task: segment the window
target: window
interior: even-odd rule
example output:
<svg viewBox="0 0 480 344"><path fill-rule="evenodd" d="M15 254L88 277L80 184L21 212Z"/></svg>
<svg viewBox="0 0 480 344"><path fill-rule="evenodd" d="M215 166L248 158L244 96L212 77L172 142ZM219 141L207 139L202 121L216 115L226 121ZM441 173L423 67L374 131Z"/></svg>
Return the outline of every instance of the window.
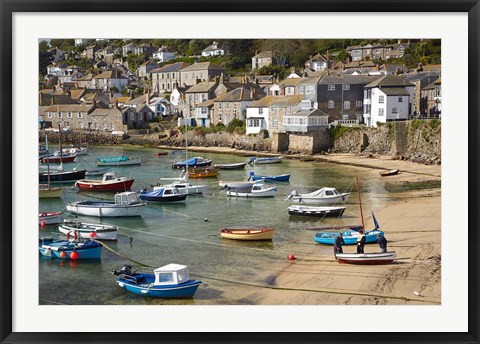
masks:
<svg viewBox="0 0 480 344"><path fill-rule="evenodd" d="M58 118L62 118L62 113L60 112L58 112Z"/></svg>
<svg viewBox="0 0 480 344"><path fill-rule="evenodd" d="M328 103L328 108L330 109L334 108L334 101L333 100L329 100Z"/></svg>
<svg viewBox="0 0 480 344"><path fill-rule="evenodd" d="M131 113L130 115L130 119L131 121L135 121L135 113Z"/></svg>
<svg viewBox="0 0 480 344"><path fill-rule="evenodd" d="M272 122L272 126L274 127L278 127L278 119L276 118L274 118Z"/></svg>
<svg viewBox="0 0 480 344"><path fill-rule="evenodd" d="M343 90L350 90L350 85L348 84L344 84L343 86Z"/></svg>
<svg viewBox="0 0 480 344"><path fill-rule="evenodd" d="M52 113L50 112L48 112L48 118L52 118Z"/></svg>
<svg viewBox="0 0 480 344"><path fill-rule="evenodd" d="M401 97L398 97L398 102L403 102L403 97L399 96Z"/></svg>
<svg viewBox="0 0 480 344"><path fill-rule="evenodd" d="M314 94L315 92L315 86L313 85L307 85L305 88L305 94Z"/></svg>
<svg viewBox="0 0 480 344"><path fill-rule="evenodd" d="M334 91L335 89L335 85L334 84L332 85L328 85L328 90L330 91Z"/></svg>
<svg viewBox="0 0 480 344"><path fill-rule="evenodd" d="M357 100L356 102L356 106L357 108L361 108L363 106L363 102L360 100L361 101Z"/></svg>
<svg viewBox="0 0 480 344"><path fill-rule="evenodd" d="M263 113L263 108L259 108L258 111L258 112L261 116Z"/></svg>
<svg viewBox="0 0 480 344"><path fill-rule="evenodd" d="M350 101L344 101L344 109L350 109Z"/></svg>
<svg viewBox="0 0 480 344"><path fill-rule="evenodd" d="M392 114L397 114L398 113L398 109L395 107L393 107L392 110Z"/></svg>
<svg viewBox="0 0 480 344"><path fill-rule="evenodd" d="M380 95L379 98L379 103L384 103L385 101L384 102L385 98L384 100L385 97L382 95Z"/></svg>
<svg viewBox="0 0 480 344"><path fill-rule="evenodd" d="M378 115L380 116L384 116L384 109L383 108L379 108L378 111Z"/></svg>
<svg viewBox="0 0 480 344"><path fill-rule="evenodd" d="M70 126L70 122L65 121L67 122L64 123L64 127L67 128L71 127Z"/></svg>
<svg viewBox="0 0 480 344"><path fill-rule="evenodd" d="M80 112L78 112L77 115L78 118L82 118L82 113Z"/></svg>
<svg viewBox="0 0 480 344"><path fill-rule="evenodd" d="M349 118L349 116L347 115L343 115L342 118L344 120L348 120Z"/></svg>
<svg viewBox="0 0 480 344"><path fill-rule="evenodd" d="M218 104L218 110L222 110L222 104L220 101Z"/></svg>
<svg viewBox="0 0 480 344"><path fill-rule="evenodd" d="M219 122L223 121L222 120L222 114L220 113L219 112L218 117Z"/></svg>
<svg viewBox="0 0 480 344"><path fill-rule="evenodd" d="M291 108L290 106L286 108L286 114L291 114L292 112L292 106Z"/></svg>
<svg viewBox="0 0 480 344"><path fill-rule="evenodd" d="M172 72L171 74L171 78L174 79L175 75L176 74Z"/></svg>
<svg viewBox="0 0 480 344"><path fill-rule="evenodd" d="M229 110L229 108L230 106L228 105L231 105L227 102L225 106L225 109L228 110Z"/></svg>
<svg viewBox="0 0 480 344"><path fill-rule="evenodd" d="M305 86L300 86L300 94L305 94Z"/></svg>

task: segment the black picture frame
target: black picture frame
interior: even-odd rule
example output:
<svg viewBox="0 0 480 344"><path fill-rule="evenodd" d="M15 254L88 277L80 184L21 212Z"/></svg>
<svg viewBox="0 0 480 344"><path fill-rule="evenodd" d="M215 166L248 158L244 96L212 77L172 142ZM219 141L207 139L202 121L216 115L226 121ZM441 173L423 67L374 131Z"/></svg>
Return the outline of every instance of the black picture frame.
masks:
<svg viewBox="0 0 480 344"><path fill-rule="evenodd" d="M303 343L307 342L338 343L374 342L387 343L479 343L479 241L478 180L479 170L478 139L480 130L479 123L479 30L480 5L478 0L467 0L459 2L451 0L390 1L380 0L352 1L334 0L300 0L295 2L282 0L232 1L211 0L189 1L176 0L152 1L145 0L133 3L126 0L74 1L70 2L50 0L28 1L0 0L1 18L0 65L0 102L1 106L0 121L1 140L0 159L2 166L0 170L0 217L2 225L0 229L1 278L0 283L0 343L65 343L69 342L84 343L123 343L234 342L265 343L272 342ZM468 244L468 333L410 333L406 332L390 333L372 332L350 333L242 333L183 333L180 337L173 333L163 333L160 338L157 333L90 333L86 332L52 333L26 333L12 332L12 234L13 230L12 207L12 132L12 55L12 16L16 12L142 12L146 8L152 11L184 12L187 7L190 12L251 12L252 7L257 12L303 12L307 9L313 12L460 12L468 13L468 104L469 182L468 211L469 215ZM459 250L464 245L463 240L459 245ZM78 325L71 328L78 329Z"/></svg>

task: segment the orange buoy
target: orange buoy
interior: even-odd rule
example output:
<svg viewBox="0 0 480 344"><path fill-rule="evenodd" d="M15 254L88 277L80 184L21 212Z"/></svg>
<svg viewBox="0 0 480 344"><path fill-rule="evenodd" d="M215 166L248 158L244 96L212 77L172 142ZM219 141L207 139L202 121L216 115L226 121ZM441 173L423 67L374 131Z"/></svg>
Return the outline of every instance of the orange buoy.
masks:
<svg viewBox="0 0 480 344"><path fill-rule="evenodd" d="M91 239L95 238L96 236L96 232L92 231L89 235Z"/></svg>
<svg viewBox="0 0 480 344"><path fill-rule="evenodd" d="M65 258L66 256L66 254L63 250L62 253L61 251L59 255L60 257L61 258Z"/></svg>
<svg viewBox="0 0 480 344"><path fill-rule="evenodd" d="M40 225L41 225L41 228L45 228L46 224L43 220Z"/></svg>
<svg viewBox="0 0 480 344"><path fill-rule="evenodd" d="M294 260L295 258L296 257L292 254L288 255L288 257L289 260Z"/></svg>
<svg viewBox="0 0 480 344"><path fill-rule="evenodd" d="M70 259L74 260L78 259L78 253L76 251L72 251L74 252L71 252L70 257Z"/></svg>

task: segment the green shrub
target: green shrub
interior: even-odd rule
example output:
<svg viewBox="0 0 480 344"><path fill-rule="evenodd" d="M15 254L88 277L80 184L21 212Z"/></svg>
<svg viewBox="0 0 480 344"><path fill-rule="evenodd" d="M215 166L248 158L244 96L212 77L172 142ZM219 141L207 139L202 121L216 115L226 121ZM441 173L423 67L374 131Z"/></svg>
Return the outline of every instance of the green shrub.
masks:
<svg viewBox="0 0 480 344"><path fill-rule="evenodd" d="M430 126L430 128L435 129L439 126L440 126L441 122L440 120L434 119L432 120L431 120L429 124Z"/></svg>
<svg viewBox="0 0 480 344"><path fill-rule="evenodd" d="M344 127L340 125L336 126L334 126L329 129L330 130L330 134L331 136L334 140L340 137L345 133L349 131L358 130L361 128L351 127Z"/></svg>
<svg viewBox="0 0 480 344"><path fill-rule="evenodd" d="M230 123L229 122L226 128L227 132L232 133L238 128L241 128L245 126L245 130L246 128L245 123L242 121L238 119L234 118Z"/></svg>

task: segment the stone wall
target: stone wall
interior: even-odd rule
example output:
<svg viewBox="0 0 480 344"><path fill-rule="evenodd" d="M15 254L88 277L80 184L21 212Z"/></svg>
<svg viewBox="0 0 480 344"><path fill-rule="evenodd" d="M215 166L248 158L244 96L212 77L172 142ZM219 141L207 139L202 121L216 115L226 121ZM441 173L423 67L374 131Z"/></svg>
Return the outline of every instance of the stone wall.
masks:
<svg viewBox="0 0 480 344"><path fill-rule="evenodd" d="M296 153L311 154L322 153L320 152L326 151L331 148L332 143L328 129L325 129L314 132L308 133L293 133L289 134L289 140L288 151Z"/></svg>
<svg viewBox="0 0 480 344"><path fill-rule="evenodd" d="M82 132L80 138L82 145L91 144L103 144L107 145L120 144L123 140L123 136L119 135L113 135L109 133L97 132ZM73 131L69 132L62 132L62 145L77 145L79 141L79 133ZM47 135L49 143L59 143L59 132L47 131L39 131L39 143L45 143L45 135Z"/></svg>

